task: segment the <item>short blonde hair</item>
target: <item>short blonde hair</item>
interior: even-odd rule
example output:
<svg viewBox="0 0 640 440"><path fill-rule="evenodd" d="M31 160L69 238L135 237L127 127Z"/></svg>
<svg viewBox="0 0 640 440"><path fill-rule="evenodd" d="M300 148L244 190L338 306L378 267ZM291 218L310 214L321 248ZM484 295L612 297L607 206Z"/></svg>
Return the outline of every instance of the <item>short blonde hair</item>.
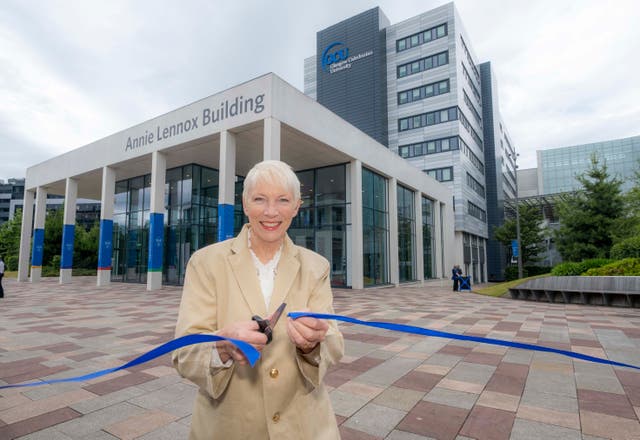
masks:
<svg viewBox="0 0 640 440"><path fill-rule="evenodd" d="M270 184L274 184L281 185L288 189L294 195L294 202L300 200L300 182L297 176L289 165L284 162L276 160L266 160L256 164L248 173L243 183L243 193L242 195L243 201L247 201L250 193L260 181Z"/></svg>

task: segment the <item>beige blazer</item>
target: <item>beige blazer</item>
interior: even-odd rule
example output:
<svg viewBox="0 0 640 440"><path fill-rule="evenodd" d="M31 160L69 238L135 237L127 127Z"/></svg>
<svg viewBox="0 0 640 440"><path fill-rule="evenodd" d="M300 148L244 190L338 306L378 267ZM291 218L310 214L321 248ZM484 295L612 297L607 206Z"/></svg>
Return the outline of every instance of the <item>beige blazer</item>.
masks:
<svg viewBox="0 0 640 440"><path fill-rule="evenodd" d="M329 366L338 362L344 352L344 341L335 321L329 321L330 327L325 340L309 355L302 355L289 339L286 330L285 314L274 328L273 340L262 352L260 359L254 367L234 365L227 369L211 369L212 344L201 344L182 348L173 352L173 363L179 374L199 386L193 412L190 439L228 439L259 440L263 439L334 440L340 437L328 394L322 380ZM287 303L285 313L307 307L315 312L333 313L328 261L318 254L295 245L287 235L276 272L273 294L267 311L257 273L248 248L247 233L249 226L245 225L238 237L206 247L194 253L188 263L176 330L176 337L196 333L214 333L229 323L250 319L252 315L268 316L283 302Z"/></svg>

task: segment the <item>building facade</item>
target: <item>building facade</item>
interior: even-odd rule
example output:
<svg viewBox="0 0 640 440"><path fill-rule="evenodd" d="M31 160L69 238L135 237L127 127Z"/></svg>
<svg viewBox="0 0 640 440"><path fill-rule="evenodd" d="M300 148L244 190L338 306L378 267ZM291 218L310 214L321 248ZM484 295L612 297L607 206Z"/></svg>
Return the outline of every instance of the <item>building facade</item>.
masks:
<svg viewBox="0 0 640 440"><path fill-rule="evenodd" d="M24 179L18 179L12 178L7 180L7 182L0 180L0 225L12 218L15 212L16 208L21 208L24 191Z"/></svg>
<svg viewBox="0 0 640 440"><path fill-rule="evenodd" d="M634 186L634 173L640 170L640 136L633 137L624 138L571 146L540 150L537 151L537 162L538 192L543 195L566 192L578 189L580 184L576 179L578 175L583 174L591 166L591 158L594 153L601 164L605 162L610 175L618 178L623 181L622 189L624 193Z"/></svg>
<svg viewBox="0 0 640 440"><path fill-rule="evenodd" d="M45 207L48 194L64 196L64 226L61 253L60 282L71 282L76 207L79 197L100 200L100 234L98 254L98 286L114 281L146 282L149 290L183 281L187 260L198 248L232 237L244 223L240 198L243 177L255 163L265 159L280 159L290 164L301 180L303 204L288 233L293 241L325 256L330 261L332 285L359 288L446 276L453 261L453 196L448 188L421 172L369 136L270 73L28 168L26 178L18 280L37 282L41 274Z"/></svg>
<svg viewBox="0 0 640 440"><path fill-rule="evenodd" d="M499 246L489 240L492 227L502 223L505 208L498 201L515 194L515 160L504 160L504 152L513 151L511 143L503 149L493 147L493 142L500 146L508 137L499 113L495 80L488 63L483 73L453 2L395 24L391 24L379 8L369 10L317 32L317 54L305 60L305 93L356 126L417 168L447 186L452 192L455 211L455 259L476 282L501 279L504 268L504 256ZM492 137L488 150L483 139L489 133ZM490 110L485 115L485 99ZM493 175L486 175L489 167Z"/></svg>

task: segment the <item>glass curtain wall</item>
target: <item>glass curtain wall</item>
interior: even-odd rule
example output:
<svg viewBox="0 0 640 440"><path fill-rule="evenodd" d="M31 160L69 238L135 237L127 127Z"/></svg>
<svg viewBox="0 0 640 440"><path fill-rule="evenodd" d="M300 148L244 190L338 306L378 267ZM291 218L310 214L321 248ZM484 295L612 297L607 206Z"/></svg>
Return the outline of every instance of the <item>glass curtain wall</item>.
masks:
<svg viewBox="0 0 640 440"><path fill-rule="evenodd" d="M187 261L196 250L216 241L218 229L217 221L218 217L218 171L197 165L188 165L167 170L165 188L165 255L163 267L163 280L165 284L183 284L184 276Z"/></svg>
<svg viewBox="0 0 640 440"><path fill-rule="evenodd" d="M198 165L187 165L167 170L164 196L165 250L163 265L163 283L168 284L179 284L183 283L186 264L190 256L198 249L216 241L217 237L218 171ZM151 174L116 182L114 213L114 239L112 279L116 281L135 282L146 282L148 258L148 239Z"/></svg>
<svg viewBox="0 0 640 440"><path fill-rule="evenodd" d="M415 230L415 213L414 192L411 190L400 185L397 185L398 223L398 250L399 272L399 282L415 281L416 277L415 256L416 243Z"/></svg>
<svg viewBox="0 0 640 440"><path fill-rule="evenodd" d="M145 175L116 183L113 223L113 251L112 280L145 283L147 274L148 244L150 193L151 175Z"/></svg>
<svg viewBox="0 0 640 440"><path fill-rule="evenodd" d="M324 256L330 262L331 272L331 285L337 287L343 287L347 285L347 230L349 225L347 221L350 205L347 201L346 186L346 165L341 165L302 171L296 173L301 183L301 193L302 205L297 216L293 220L288 233L294 243L314 251Z"/></svg>
<svg viewBox="0 0 640 440"><path fill-rule="evenodd" d="M422 220L423 242L423 258L424 278L427 279L436 278L435 261L436 261L434 253L435 251L435 225L433 201L423 196L421 199L422 201Z"/></svg>
<svg viewBox="0 0 640 440"><path fill-rule="evenodd" d="M363 167L362 172L363 227L363 259L364 285L368 286L384 284L388 284L389 280L388 262L389 252L388 190L386 178Z"/></svg>

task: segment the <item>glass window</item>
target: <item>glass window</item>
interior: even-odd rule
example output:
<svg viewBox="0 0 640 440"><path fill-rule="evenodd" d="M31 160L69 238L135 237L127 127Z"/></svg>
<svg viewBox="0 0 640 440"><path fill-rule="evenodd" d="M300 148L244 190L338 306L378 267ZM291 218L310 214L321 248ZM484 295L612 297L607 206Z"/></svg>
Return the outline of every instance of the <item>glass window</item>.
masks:
<svg viewBox="0 0 640 440"><path fill-rule="evenodd" d="M414 116L413 119L413 128L417 128L421 126L421 117L419 116Z"/></svg>
<svg viewBox="0 0 640 440"><path fill-rule="evenodd" d="M436 145L435 141L429 141L427 144L427 152L431 154L436 152Z"/></svg>
<svg viewBox="0 0 640 440"><path fill-rule="evenodd" d="M419 39L418 35L414 35L412 36L411 37L411 42L410 40L411 47L417 46L419 43Z"/></svg>
<svg viewBox="0 0 640 440"><path fill-rule="evenodd" d="M397 197L398 209L397 213L398 225L398 252L399 278L400 282L415 281L415 224L414 201L414 194L411 190L400 185L397 185Z"/></svg>
<svg viewBox="0 0 640 440"><path fill-rule="evenodd" d="M449 143L449 139L447 138L445 139L443 139L440 141L441 145L441 150L444 151L448 151L450 148Z"/></svg>
<svg viewBox="0 0 640 440"><path fill-rule="evenodd" d="M448 60L447 62L448 55L445 51L445 53L437 54L438 66L441 66L447 64Z"/></svg>
<svg viewBox="0 0 640 440"><path fill-rule="evenodd" d="M451 168L444 168L442 171L442 181L448 181L452 180L452 175Z"/></svg>
<svg viewBox="0 0 640 440"><path fill-rule="evenodd" d="M449 91L449 82L447 81L443 81L439 83L439 87L440 93L445 93Z"/></svg>
<svg viewBox="0 0 640 440"><path fill-rule="evenodd" d="M433 87L432 85L428 85L426 86L425 87L425 95L428 97L433 96Z"/></svg>
<svg viewBox="0 0 640 440"><path fill-rule="evenodd" d="M403 104L407 102L408 100L408 92L400 92L399 95L399 104Z"/></svg>
<svg viewBox="0 0 640 440"><path fill-rule="evenodd" d="M405 50L406 48L406 39L403 39L398 41L397 50L400 51Z"/></svg>
<svg viewBox="0 0 640 440"><path fill-rule="evenodd" d="M399 120L399 129L400 131L404 131L408 129L408 121L405 117L404 119Z"/></svg>
<svg viewBox="0 0 640 440"><path fill-rule="evenodd" d="M456 120L457 118L457 110L455 107L453 108L448 109L449 115L448 120Z"/></svg>
<svg viewBox="0 0 640 440"><path fill-rule="evenodd" d="M412 100L415 101L420 99L420 89L418 88L414 89L413 88L412 95Z"/></svg>
<svg viewBox="0 0 640 440"><path fill-rule="evenodd" d="M426 124L427 126L436 124L435 123L435 113L431 112L426 115Z"/></svg>
<svg viewBox="0 0 640 440"><path fill-rule="evenodd" d="M425 70L431 69L433 66L433 57L429 57L424 60L425 68Z"/></svg>
<svg viewBox="0 0 640 440"><path fill-rule="evenodd" d="M388 245L389 240L386 184L385 178L363 167L362 173L363 177L363 200L368 199L375 200L372 206L366 206L363 202L363 273L365 286L388 283Z"/></svg>
<svg viewBox="0 0 640 440"><path fill-rule="evenodd" d="M407 75L407 69L406 65L404 65L398 67L398 77L403 77Z"/></svg>
<svg viewBox="0 0 640 440"><path fill-rule="evenodd" d="M423 40L424 42L428 42L432 40L432 34L431 30L426 30L428 31L423 32Z"/></svg>
<svg viewBox="0 0 640 440"><path fill-rule="evenodd" d="M446 35L446 25L443 24L443 25L437 27L437 37L440 38Z"/></svg>
<svg viewBox="0 0 640 440"><path fill-rule="evenodd" d="M420 71L420 62L418 61L411 63L411 73L416 73Z"/></svg>
<svg viewBox="0 0 640 440"><path fill-rule="evenodd" d="M444 111L440 111L440 122L445 122L449 120L449 117L448 110L442 110Z"/></svg>
<svg viewBox="0 0 640 440"><path fill-rule="evenodd" d="M114 208L114 213L123 213L127 211L128 201L128 181L121 181L116 183L115 193Z"/></svg>

